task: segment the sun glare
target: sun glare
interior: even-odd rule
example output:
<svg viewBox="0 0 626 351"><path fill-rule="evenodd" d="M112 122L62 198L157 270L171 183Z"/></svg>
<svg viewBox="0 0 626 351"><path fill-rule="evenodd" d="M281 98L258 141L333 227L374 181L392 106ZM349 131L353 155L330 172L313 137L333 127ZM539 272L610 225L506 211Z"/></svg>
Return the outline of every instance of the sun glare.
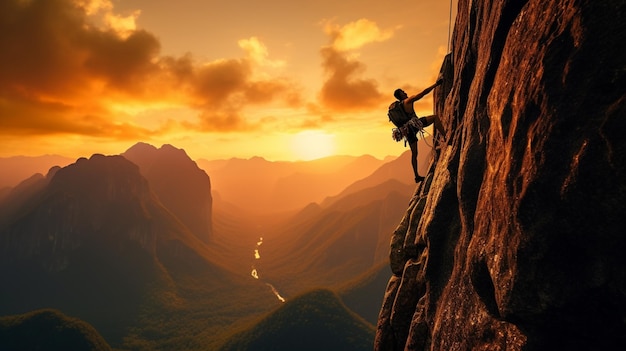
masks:
<svg viewBox="0 0 626 351"><path fill-rule="evenodd" d="M319 131L308 130L299 133L294 136L291 145L294 156L302 160L312 160L333 155L335 151L334 135Z"/></svg>

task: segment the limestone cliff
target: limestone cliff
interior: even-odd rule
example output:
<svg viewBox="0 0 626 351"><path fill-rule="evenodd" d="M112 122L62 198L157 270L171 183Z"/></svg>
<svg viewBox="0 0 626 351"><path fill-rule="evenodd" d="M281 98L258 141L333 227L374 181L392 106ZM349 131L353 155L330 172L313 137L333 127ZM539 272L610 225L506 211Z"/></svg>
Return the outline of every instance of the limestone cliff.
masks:
<svg viewBox="0 0 626 351"><path fill-rule="evenodd" d="M167 144L163 145L158 149L151 145L139 142L130 148L121 155L139 166L140 172L148 181L150 186L164 206L168 208L196 237L206 243L210 242L212 230L212 212L213 202L211 192L211 182L209 177L183 150Z"/></svg>
<svg viewBox="0 0 626 351"><path fill-rule="evenodd" d="M424 184L420 185L402 221L392 235L390 257L392 272L379 317L375 350L467 350L626 349L626 226L624 221L626 196L626 53L622 48L626 40L626 3L622 0L593 1L589 0L459 0L451 53L441 69L446 82L435 91L436 109L448 131L447 144L442 146Z"/></svg>

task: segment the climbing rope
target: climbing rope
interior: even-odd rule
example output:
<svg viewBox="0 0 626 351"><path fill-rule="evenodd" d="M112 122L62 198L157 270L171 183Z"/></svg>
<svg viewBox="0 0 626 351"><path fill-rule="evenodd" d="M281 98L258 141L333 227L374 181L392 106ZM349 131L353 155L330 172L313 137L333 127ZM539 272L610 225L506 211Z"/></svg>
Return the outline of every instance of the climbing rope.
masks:
<svg viewBox="0 0 626 351"><path fill-rule="evenodd" d="M449 16L448 35L448 43L447 50L448 54L450 52L451 36L451 28L452 10L452 0L450 0L449 11Z"/></svg>
<svg viewBox="0 0 626 351"><path fill-rule="evenodd" d="M424 129L426 128L420 128L417 133L421 138L427 146L433 149L433 152L435 149L435 138L433 134L431 134ZM425 140L427 140L426 137L428 136L432 136L433 138L433 144L431 145Z"/></svg>
<svg viewBox="0 0 626 351"><path fill-rule="evenodd" d="M423 128L416 133L419 135L418 138L421 137L421 138L427 146L431 149L433 158L435 163L436 163L438 158L437 156L437 152L436 145L439 141L434 139L436 139L434 135L429 133ZM427 135L432 137L432 145L428 143L426 137Z"/></svg>

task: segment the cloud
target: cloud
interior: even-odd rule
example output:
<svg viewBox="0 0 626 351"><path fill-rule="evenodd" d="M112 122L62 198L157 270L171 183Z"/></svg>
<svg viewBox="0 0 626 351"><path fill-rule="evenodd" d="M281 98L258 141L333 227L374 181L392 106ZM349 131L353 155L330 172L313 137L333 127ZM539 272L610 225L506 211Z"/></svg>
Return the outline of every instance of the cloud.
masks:
<svg viewBox="0 0 626 351"><path fill-rule="evenodd" d="M115 13L113 3L109 0L74 0L74 3L79 7L83 9L87 15L104 23L107 28L114 31L121 37L126 37L136 30L136 22L141 13L141 10L135 10L126 16Z"/></svg>
<svg viewBox="0 0 626 351"><path fill-rule="evenodd" d="M247 57L260 66L281 67L285 65L285 62L281 60L269 60L268 58L269 56L267 48L257 37L252 37L248 39L242 39L238 41L238 45L247 53Z"/></svg>
<svg viewBox="0 0 626 351"><path fill-rule="evenodd" d="M2 134L21 135L78 134L100 137L110 137L118 139L130 139L138 137L146 137L151 133L148 129L128 123L116 121L106 118L106 114L96 107L92 109L90 113L83 113L76 115L72 113L72 107L60 103L46 102L35 102L28 100L15 98L10 101L0 97L0 128Z"/></svg>
<svg viewBox="0 0 626 351"><path fill-rule="evenodd" d="M196 70L193 82L194 92L197 98L201 103L203 108L219 108L229 103L229 98L238 91L244 89L252 70L248 61L242 60L231 59L229 60L221 60L204 65Z"/></svg>
<svg viewBox="0 0 626 351"><path fill-rule="evenodd" d="M289 106L298 106L302 101L297 86L287 78L274 77L263 79L254 79L255 73L255 62L248 59L228 59L209 63L195 69L191 83L189 96L193 100L189 104L203 111L199 116L199 124L186 124L186 127L194 128L204 131L217 131L224 132L244 130L242 131L251 131L260 128L262 124L250 122L243 113L252 105L261 105L279 101Z"/></svg>
<svg viewBox="0 0 626 351"><path fill-rule="evenodd" d="M322 63L327 77L320 91L320 102L326 107L338 111L354 111L370 109L379 105L383 100L383 94L379 91L377 82L373 79L368 79L359 77L365 72L365 65L356 59L349 51L360 48L369 43L385 41L393 36L393 30L380 30L376 23L366 19L360 19L343 26L339 26L330 22L326 23L325 28L326 33L330 36L331 44L321 49Z"/></svg>
<svg viewBox="0 0 626 351"><path fill-rule="evenodd" d="M344 53L337 51L331 47L326 47L321 50L323 61L323 65L328 77L321 88L320 95L320 99L323 105L329 108L339 111L370 109L380 103L383 95L379 92L377 82L372 79L367 79L359 78L359 75L365 70L365 66L361 62L354 60L350 60Z"/></svg>
<svg viewBox="0 0 626 351"><path fill-rule="evenodd" d="M279 69L285 62L270 59L267 49L258 38L253 37L238 42L246 57L235 59L224 59L204 63L195 61L191 55L172 57L160 55L160 44L157 38L146 30L136 29L135 21L141 12L134 11L126 15L116 14L110 0L5 0L0 2L0 74L0 133L35 134L72 134L121 138L143 137L149 134L161 133L176 126L170 122L165 126L149 129L132 120L132 112L124 113L123 105L147 107L167 105L192 108L198 110L197 123L179 123L180 127L192 127L203 131L248 129L255 124L247 121L244 110L251 106L279 101L292 105L301 103L297 86L287 79L263 73L263 68Z"/></svg>
<svg viewBox="0 0 626 351"><path fill-rule="evenodd" d="M332 47L338 51L345 51L357 49L369 43L386 41L392 37L394 33L392 29L381 30L376 23L367 19L360 19L356 21L348 23L342 27L331 22L327 22L325 26L325 31L332 39Z"/></svg>
<svg viewBox="0 0 626 351"><path fill-rule="evenodd" d="M93 135L126 135L134 129L138 134L143 134L143 128L107 119L105 115L106 110L97 100L107 88L127 90L128 83L151 69L151 61L158 49L158 43L154 37L145 32L137 32L125 39L113 31L96 29L87 21L86 10L69 1L24 1L8 0L0 3L0 25L3 29L0 33L0 86L0 128L4 133L73 133Z"/></svg>
<svg viewBox="0 0 626 351"><path fill-rule="evenodd" d="M80 7L84 9L87 15L94 15L102 11L107 13L111 13L113 9L113 5L110 0L76 0L75 3Z"/></svg>

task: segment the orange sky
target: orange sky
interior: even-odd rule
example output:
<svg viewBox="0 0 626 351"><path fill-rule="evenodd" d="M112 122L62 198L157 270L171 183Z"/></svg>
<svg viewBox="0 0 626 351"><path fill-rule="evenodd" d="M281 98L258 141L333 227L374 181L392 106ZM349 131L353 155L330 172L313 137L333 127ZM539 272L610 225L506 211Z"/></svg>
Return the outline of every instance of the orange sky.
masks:
<svg viewBox="0 0 626 351"><path fill-rule="evenodd" d="M193 0L162 1L146 0L2 0L0 7L0 156L56 154L71 157L89 156L94 153L119 154L140 140L158 146L166 143L185 149L191 157L211 159L260 156L270 160L291 160L315 158L332 154L355 155L369 154L379 158L404 152L404 145L392 140L386 113L394 88L401 87L414 94L434 82L447 48L450 2L439 0L386 1L374 0L230 0L221 2ZM430 95L415 106L418 114L432 114L432 99ZM457 13L454 0L452 21Z"/></svg>

